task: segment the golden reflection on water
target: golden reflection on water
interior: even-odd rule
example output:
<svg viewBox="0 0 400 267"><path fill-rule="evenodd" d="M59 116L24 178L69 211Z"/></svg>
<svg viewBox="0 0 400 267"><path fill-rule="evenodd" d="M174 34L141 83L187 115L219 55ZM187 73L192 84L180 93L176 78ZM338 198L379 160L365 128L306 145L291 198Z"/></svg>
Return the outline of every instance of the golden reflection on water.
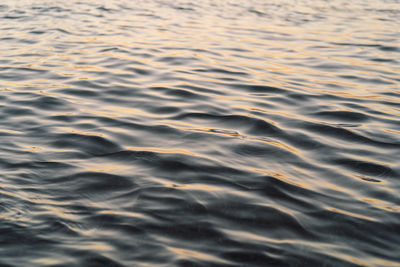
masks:
<svg viewBox="0 0 400 267"><path fill-rule="evenodd" d="M234 230L222 229L222 233L223 232L237 240L248 240L264 242L269 243L285 243L289 241L290 243L290 240L282 240L270 238L266 236L262 235L259 235L252 233L249 231Z"/></svg>
<svg viewBox="0 0 400 267"><path fill-rule="evenodd" d="M117 165L104 163L98 164L100 163L85 163L85 167L88 171L97 172L113 172L128 169L128 166Z"/></svg>
<svg viewBox="0 0 400 267"><path fill-rule="evenodd" d="M212 262L225 263L229 263L224 260L209 254L207 254L200 252L187 249L179 248L170 246L170 247L167 248L173 252L173 253L178 255L178 258L180 258L184 259L190 257L188 258L193 258L201 260L204 260Z"/></svg>
<svg viewBox="0 0 400 267"><path fill-rule="evenodd" d="M187 184L181 185L173 183L169 183L165 185L168 187L184 189L194 190L211 191L219 191L223 190L219 187L202 184Z"/></svg>
<svg viewBox="0 0 400 267"><path fill-rule="evenodd" d="M114 251L115 249L115 248L109 245L108 245L104 242L95 241L89 242L82 242L82 241L78 243L77 242L73 244L68 244L64 246L67 247L84 250L86 251L89 250L99 251L106 252Z"/></svg>
<svg viewBox="0 0 400 267"><path fill-rule="evenodd" d="M361 266L370 267L374 266L375 265L371 265L369 261L364 259L356 258L351 256L343 255L342 257L347 260L357 265ZM337 255L332 253L332 256L336 256Z"/></svg>
<svg viewBox="0 0 400 267"><path fill-rule="evenodd" d="M58 127L57 130L61 132L69 132L78 134L87 135L96 136L105 137L105 134L100 133L96 132L91 132L79 131L71 128L65 127ZM65 114L63 115L68 115L66 114Z"/></svg>
<svg viewBox="0 0 400 267"><path fill-rule="evenodd" d="M169 126L170 125L177 125L190 127L194 127L193 124L186 122L182 121L170 120L164 120L160 122L165 123L165 125ZM187 129L185 128L180 128L183 129Z"/></svg>
<svg viewBox="0 0 400 267"><path fill-rule="evenodd" d="M400 135L400 131L399 130L389 129L382 129L385 131L396 134Z"/></svg>
<svg viewBox="0 0 400 267"><path fill-rule="evenodd" d="M41 147L33 146L28 146L28 150L42 150L42 148Z"/></svg>
<svg viewBox="0 0 400 267"><path fill-rule="evenodd" d="M146 218L148 217L143 214L134 212L125 211L115 210L104 210L97 213L100 214L105 214L114 215L125 216L137 218Z"/></svg>
<svg viewBox="0 0 400 267"><path fill-rule="evenodd" d="M44 266L49 265L56 265L65 263L64 260L64 259L45 258L36 258L38 259L33 259L32 262L36 264L39 264Z"/></svg>
<svg viewBox="0 0 400 267"><path fill-rule="evenodd" d="M210 134L222 135L230 137L239 138L253 141L266 143L275 146L279 148L282 148L296 154L300 154L302 152L297 149L291 146L278 141L268 140L264 138L258 138L250 136L247 136L243 135L236 131L227 130L223 129L218 129L205 127L201 128L192 128L196 126L193 124L182 122L176 121L166 120L163 122L167 122L167 124L187 126L187 127L182 128L184 127L174 126L174 127L182 130L189 131L187 130L193 131L202 132ZM278 126L278 124L272 121L267 121L270 122L276 126Z"/></svg>
<svg viewBox="0 0 400 267"><path fill-rule="evenodd" d="M379 199L365 198L361 198L360 200L364 202L366 202L377 208L386 210L390 212L400 212L400 206L392 204L389 204L391 203Z"/></svg>
<svg viewBox="0 0 400 267"><path fill-rule="evenodd" d="M264 174L265 175L273 177L282 181L286 183L292 184L292 185L307 189L309 189L309 186L303 183L301 183L298 181L293 181L293 179L289 178L285 175L281 173L274 171L263 170L263 169L252 168L251 171Z"/></svg>
<svg viewBox="0 0 400 267"><path fill-rule="evenodd" d="M58 216L61 218L69 220L79 220L80 218L80 217L69 210L59 206L54 206L47 204L48 205L43 205L41 206L44 211L37 212L36 214L53 214Z"/></svg>
<svg viewBox="0 0 400 267"><path fill-rule="evenodd" d="M23 134L23 132L19 131L12 130L8 129L0 129L0 133L3 132L3 133L16 134Z"/></svg>
<svg viewBox="0 0 400 267"><path fill-rule="evenodd" d="M399 265L399 263L394 261L385 260L377 259L373 259L371 260L374 264L375 262L375 266L389 266L398 267Z"/></svg>
<svg viewBox="0 0 400 267"><path fill-rule="evenodd" d="M291 146L282 143L277 141L273 141L265 139L242 135L239 132L226 130L211 128L195 128L189 129L185 128L181 128L181 129L194 131L202 132L210 134L214 134L227 136L231 137L244 139L253 141L266 143L292 152L300 155L300 151Z"/></svg>
<svg viewBox="0 0 400 267"><path fill-rule="evenodd" d="M334 212L343 214L349 216L357 218L364 220L372 221L373 222L379 222L374 218L365 216L351 212L336 208L330 207L326 207L326 209L331 211Z"/></svg>
<svg viewBox="0 0 400 267"><path fill-rule="evenodd" d="M301 152L293 147L282 143L281 142L273 141L264 140L259 138L249 138L247 139L261 142L264 142L274 146L288 150L296 154L300 154Z"/></svg>
<svg viewBox="0 0 400 267"><path fill-rule="evenodd" d="M83 70L87 71L90 70L103 71L104 69L100 67L95 66L81 65L76 65L72 66L74 69L79 70Z"/></svg>

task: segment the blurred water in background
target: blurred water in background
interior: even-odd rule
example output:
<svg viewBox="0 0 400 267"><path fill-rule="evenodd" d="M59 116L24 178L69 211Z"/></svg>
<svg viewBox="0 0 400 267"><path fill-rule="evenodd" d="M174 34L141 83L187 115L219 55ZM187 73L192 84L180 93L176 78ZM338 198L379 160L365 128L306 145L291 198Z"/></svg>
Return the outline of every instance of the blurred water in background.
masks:
<svg viewBox="0 0 400 267"><path fill-rule="evenodd" d="M0 260L1 266L400 266L400 226L400 4L399 0L349 1L266 0L136 1L118 0L96 1L5 0L0 3Z"/></svg>

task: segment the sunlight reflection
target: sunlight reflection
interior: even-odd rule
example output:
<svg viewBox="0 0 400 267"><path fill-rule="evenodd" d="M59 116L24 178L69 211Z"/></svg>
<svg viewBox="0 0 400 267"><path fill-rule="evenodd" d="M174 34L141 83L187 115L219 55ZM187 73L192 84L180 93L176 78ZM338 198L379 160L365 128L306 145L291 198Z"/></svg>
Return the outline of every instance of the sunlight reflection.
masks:
<svg viewBox="0 0 400 267"><path fill-rule="evenodd" d="M116 165L112 164L108 164L100 163L102 164L92 163L87 163L86 162L85 167L88 171L97 172L109 172L119 170L124 170L128 168L127 166Z"/></svg>
<svg viewBox="0 0 400 267"><path fill-rule="evenodd" d="M190 258L194 258L202 260L204 260L212 262L227 263L225 260L219 258L212 255L203 253L201 252L185 249L175 247L171 247L171 246L167 248L169 249L176 254L181 258L185 258L189 257Z"/></svg>
<svg viewBox="0 0 400 267"><path fill-rule="evenodd" d="M365 216L351 212L336 208L330 207L326 207L326 209L331 211L334 212L349 216L360 219L365 220L376 222L378 221L374 218Z"/></svg>
<svg viewBox="0 0 400 267"><path fill-rule="evenodd" d="M100 214L104 214L115 215L131 217L136 218L147 218L147 216L143 214L134 212L127 211L115 210L104 210L97 213Z"/></svg>
<svg viewBox="0 0 400 267"><path fill-rule="evenodd" d="M364 202L366 202L372 205L377 208L386 210L390 212L400 212L400 206L396 205L390 203L379 199L365 198L361 198L360 200Z"/></svg>
<svg viewBox="0 0 400 267"><path fill-rule="evenodd" d="M292 184L292 185L307 189L310 189L309 186L308 186L303 183L298 182L300 181L293 181L293 179L291 178L289 178L285 175L281 173L274 171L263 170L263 169L252 168L249 170L255 172L259 173L276 178L286 183Z"/></svg>
<svg viewBox="0 0 400 267"><path fill-rule="evenodd" d="M112 246L108 245L104 242L90 241L85 241L87 242L81 241L83 242L66 245L65 244L66 247L78 249L82 250L86 250L101 251L106 252L113 251L114 249Z"/></svg>
<svg viewBox="0 0 400 267"><path fill-rule="evenodd" d="M89 132L79 131L71 128L63 127L58 127L58 130L62 132L69 132L78 134L87 135L97 136L104 137L105 135L105 134L94 132ZM66 115L71 115L69 114L63 114Z"/></svg>
<svg viewBox="0 0 400 267"><path fill-rule="evenodd" d="M2 133L17 134L23 134L23 132L19 131L12 130L6 129L0 129L0 133L4 132Z"/></svg>
<svg viewBox="0 0 400 267"><path fill-rule="evenodd" d="M56 265L64 263L64 261L60 259L48 258L40 258L36 259L33 259L32 262L36 264L45 265L43 266L50 265Z"/></svg>

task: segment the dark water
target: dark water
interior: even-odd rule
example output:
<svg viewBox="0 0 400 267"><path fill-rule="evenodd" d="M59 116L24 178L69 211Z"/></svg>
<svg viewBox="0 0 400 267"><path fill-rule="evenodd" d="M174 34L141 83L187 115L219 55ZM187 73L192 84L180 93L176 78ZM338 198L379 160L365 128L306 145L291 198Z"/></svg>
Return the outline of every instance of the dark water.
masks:
<svg viewBox="0 0 400 267"><path fill-rule="evenodd" d="M400 2L396 0L348 1L207 0L195 1L127 1L123 0L83 1L5 0L0 4L0 260L1 266L400 266Z"/></svg>

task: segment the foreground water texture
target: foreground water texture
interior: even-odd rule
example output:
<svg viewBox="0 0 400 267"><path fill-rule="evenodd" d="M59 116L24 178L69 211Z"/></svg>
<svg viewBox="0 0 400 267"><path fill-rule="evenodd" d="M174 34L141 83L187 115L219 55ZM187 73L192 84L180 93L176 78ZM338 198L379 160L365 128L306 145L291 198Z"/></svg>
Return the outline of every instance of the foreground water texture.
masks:
<svg viewBox="0 0 400 267"><path fill-rule="evenodd" d="M153 0L147 1L110 0L106 1L23 1L5 0L0 4L0 262L1 266L400 266L400 4L398 0L355 1L228 0L174 1Z"/></svg>

